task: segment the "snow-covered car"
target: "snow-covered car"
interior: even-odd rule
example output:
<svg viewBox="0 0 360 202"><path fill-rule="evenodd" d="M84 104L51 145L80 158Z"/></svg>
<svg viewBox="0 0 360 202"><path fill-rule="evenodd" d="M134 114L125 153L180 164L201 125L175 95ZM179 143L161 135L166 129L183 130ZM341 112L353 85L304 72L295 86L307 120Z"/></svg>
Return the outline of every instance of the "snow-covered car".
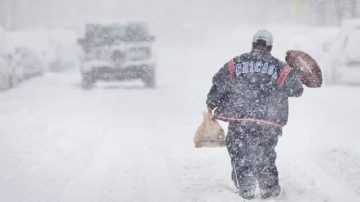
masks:
<svg viewBox="0 0 360 202"><path fill-rule="evenodd" d="M44 71L43 65L40 58L35 52L30 49L26 47L16 47L14 51L14 57L16 69L16 73L19 79L22 80L28 79L37 76L42 75Z"/></svg>
<svg viewBox="0 0 360 202"><path fill-rule="evenodd" d="M16 74L13 51L9 45L9 44L5 37L6 37L6 33L3 31L1 27L0 28L0 90L3 90L11 88L17 85L18 82L18 78Z"/></svg>
<svg viewBox="0 0 360 202"><path fill-rule="evenodd" d="M150 34L146 24L141 22L129 22L124 24L118 23L101 24L97 23L87 24L85 28L85 34L84 38L79 39L78 42L82 47L83 53L81 64L82 81L82 86L85 88L91 88L96 81L114 81L141 79L147 87L153 88L155 85L155 63L153 55L152 44L154 40L154 36Z"/></svg>
<svg viewBox="0 0 360 202"><path fill-rule="evenodd" d="M328 67L325 70L325 82L330 83L360 84L360 23L360 19L352 19L343 21L343 22L338 35L331 43L326 44L325 48L329 53Z"/></svg>
<svg viewBox="0 0 360 202"><path fill-rule="evenodd" d="M13 60L12 55L8 54L0 54L0 90L10 89L18 84L18 79L17 75L15 71L15 67L13 63Z"/></svg>
<svg viewBox="0 0 360 202"><path fill-rule="evenodd" d="M60 72L78 67L79 61L79 57L80 49L77 43L78 35L75 31L68 29L57 29L53 30L39 30L17 31L7 32L7 39L12 46L17 49L19 48L21 49L25 48L32 52L31 56L32 55L38 58L41 58L41 62L43 71Z"/></svg>
<svg viewBox="0 0 360 202"><path fill-rule="evenodd" d="M42 32L20 31L13 31L8 33L7 31L6 38L10 45L12 50L12 54L14 62L15 70L18 80L22 81L33 77L38 76L43 74L46 68L45 67L44 57L43 53L48 51L48 38L46 34Z"/></svg>

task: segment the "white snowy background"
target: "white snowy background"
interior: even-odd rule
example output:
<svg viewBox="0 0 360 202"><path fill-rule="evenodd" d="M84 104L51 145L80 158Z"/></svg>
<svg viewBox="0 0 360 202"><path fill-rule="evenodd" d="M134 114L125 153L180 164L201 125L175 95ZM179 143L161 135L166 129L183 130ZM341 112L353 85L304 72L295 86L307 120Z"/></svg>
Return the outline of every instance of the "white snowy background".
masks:
<svg viewBox="0 0 360 202"><path fill-rule="evenodd" d="M229 156L225 148L211 148L195 149L192 140L195 131L201 122L202 112L206 109L205 100L214 73L226 62L234 56L250 50L252 35L259 29L267 29L273 33L274 39L273 55L283 60L287 49L299 49L310 53L319 63L322 69L326 69L328 58L322 48L323 44L337 35L338 27L315 26L297 22L282 24L286 17L269 13L263 18L253 13L256 7L252 6L253 12L247 11L245 5L237 6L239 10L250 14L242 19L234 19L238 15L231 15L238 9L224 10L220 1L208 5L205 1L196 1L193 8L191 1L174 2L175 6L168 1L163 0L154 7L149 8L142 17L150 16L151 12L157 11L156 18L151 18L150 29L156 36L155 48L157 59L157 89L147 89L139 82L97 83L93 90L81 89L81 77L78 66L69 67L65 72L57 73L47 72L42 76L29 80L12 89L0 93L0 202L96 202L149 201L153 202L166 201L192 202L243 201L235 192L230 176L231 168ZM276 150L278 155L277 164L283 193L279 198L266 201L303 202L360 202L360 87L351 85L327 85L321 88L315 89L306 88L302 97L290 99L289 123L284 128ZM53 16L52 9L62 3L51 5L44 0L33 6L35 12L26 12L17 22L19 27L38 28L43 24L50 25L63 21L70 22L80 8L70 8L70 14L47 20L35 16L33 21L25 21L32 16L48 15ZM84 8L83 17L94 11L97 6L104 5L98 16L104 15L107 8L113 13L118 11L111 6L116 2L101 3L89 0L94 5ZM125 9L150 6L152 4L134 0L133 4L123 2ZM279 13L275 5L263 5L261 12L265 9ZM55 14L61 15L68 12L64 9ZM135 17L140 16L141 10L136 10ZM172 14L172 18L165 20L166 14ZM20 10L26 7L20 4L16 7ZM129 10L125 18L132 17ZM235 6L236 1L227 1ZM78 1L79 6L87 1ZM71 1L64 1L68 7ZM221 122L225 130L227 125ZM40 41L36 46L43 46ZM263 201L258 198L252 201Z"/></svg>

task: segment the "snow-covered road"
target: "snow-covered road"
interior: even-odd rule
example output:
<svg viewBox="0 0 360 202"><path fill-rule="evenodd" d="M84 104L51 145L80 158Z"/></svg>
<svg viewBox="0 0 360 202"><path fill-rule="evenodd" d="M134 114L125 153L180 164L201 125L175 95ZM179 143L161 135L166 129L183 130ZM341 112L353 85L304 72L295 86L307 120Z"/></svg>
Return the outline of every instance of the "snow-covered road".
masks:
<svg viewBox="0 0 360 202"><path fill-rule="evenodd" d="M0 94L0 202L36 202L54 201L65 202L174 201L241 201L239 196L235 192L230 177L230 161L225 148L195 149L192 142L192 137L201 120L201 113L205 108L205 99L211 80L212 74L230 57L237 53L227 44L222 48L230 50L220 54L211 47L201 47L205 44L195 44L191 47L179 45L175 47L162 44L159 49L158 88L145 90L139 82L99 84L92 90L82 90L80 86L80 76L77 71L60 74L48 74L22 84L17 88ZM289 124L284 128L284 135L279 139L277 163L280 175L280 182L284 191L282 196L275 201L289 202L360 201L360 151L359 146L360 88L348 86L326 86L320 89L307 89L300 99L291 99ZM203 58L199 59L199 53Z"/></svg>

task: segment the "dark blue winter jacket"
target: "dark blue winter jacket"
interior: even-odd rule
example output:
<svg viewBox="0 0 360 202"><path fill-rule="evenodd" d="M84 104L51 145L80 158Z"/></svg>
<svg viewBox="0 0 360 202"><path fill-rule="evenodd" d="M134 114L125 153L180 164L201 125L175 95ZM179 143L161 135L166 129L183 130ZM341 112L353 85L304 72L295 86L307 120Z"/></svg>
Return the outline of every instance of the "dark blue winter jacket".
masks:
<svg viewBox="0 0 360 202"><path fill-rule="evenodd" d="M243 54L234 58L227 63L217 72L213 78L213 84L208 94L206 103L211 109L215 109L215 118L226 121L254 122L261 124L270 124L281 127L287 123L288 117L288 97L297 97L303 94L303 88L301 83L298 78L299 70L293 69L283 62L274 57L268 52L254 50L248 53Z"/></svg>

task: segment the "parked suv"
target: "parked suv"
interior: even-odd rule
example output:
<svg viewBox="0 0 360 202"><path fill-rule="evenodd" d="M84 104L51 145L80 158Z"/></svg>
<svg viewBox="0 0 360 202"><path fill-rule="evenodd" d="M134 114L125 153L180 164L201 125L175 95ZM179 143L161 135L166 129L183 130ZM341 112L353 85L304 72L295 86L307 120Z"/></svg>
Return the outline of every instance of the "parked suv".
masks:
<svg viewBox="0 0 360 202"><path fill-rule="evenodd" d="M15 64L14 53L12 47L8 41L7 38L7 33L4 32L0 26L0 91L4 90L9 89L16 86L18 83L18 77L16 73L16 68Z"/></svg>
<svg viewBox="0 0 360 202"><path fill-rule="evenodd" d="M155 36L149 35L146 23L135 22L122 24L118 23L106 24L102 24L94 23L86 25L84 38L79 39L78 42L82 47L83 53L81 68L82 78L82 86L85 88L91 88L97 80L106 81L140 79L144 82L145 86L151 88L155 87L155 63L153 58L152 45Z"/></svg>
<svg viewBox="0 0 360 202"><path fill-rule="evenodd" d="M324 45L324 49L329 52L329 62L328 67L325 72L325 76L327 83L335 83L356 84L360 84L360 23L360 19L351 19L343 21L343 22L338 35L336 38Z"/></svg>

